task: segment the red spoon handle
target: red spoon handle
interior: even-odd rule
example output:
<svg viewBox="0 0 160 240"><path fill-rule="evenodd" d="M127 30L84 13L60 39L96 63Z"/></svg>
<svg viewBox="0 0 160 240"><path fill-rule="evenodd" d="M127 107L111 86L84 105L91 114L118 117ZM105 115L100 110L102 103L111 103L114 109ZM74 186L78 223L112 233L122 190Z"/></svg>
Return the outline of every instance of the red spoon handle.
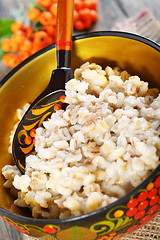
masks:
<svg viewBox="0 0 160 240"><path fill-rule="evenodd" d="M58 3L57 14L56 39L56 49L59 50L71 50L72 44L72 39L73 21L73 16L74 0L59 0Z"/></svg>

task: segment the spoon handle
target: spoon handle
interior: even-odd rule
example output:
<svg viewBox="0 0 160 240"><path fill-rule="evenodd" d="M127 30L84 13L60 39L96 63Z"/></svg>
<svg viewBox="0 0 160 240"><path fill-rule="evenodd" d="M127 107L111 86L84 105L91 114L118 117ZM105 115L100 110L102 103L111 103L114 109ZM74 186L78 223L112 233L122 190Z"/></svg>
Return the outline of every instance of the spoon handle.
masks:
<svg viewBox="0 0 160 240"><path fill-rule="evenodd" d="M71 59L70 60L71 56L72 40L73 20L73 16L74 0L58 0L57 14L56 33L56 50L57 64L57 68L66 67L70 67Z"/></svg>

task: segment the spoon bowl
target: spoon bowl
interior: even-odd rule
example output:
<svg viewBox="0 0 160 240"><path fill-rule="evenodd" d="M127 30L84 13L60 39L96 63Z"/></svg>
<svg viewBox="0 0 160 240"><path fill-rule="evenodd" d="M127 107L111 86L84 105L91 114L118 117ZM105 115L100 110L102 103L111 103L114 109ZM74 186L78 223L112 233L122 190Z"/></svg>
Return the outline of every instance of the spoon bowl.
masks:
<svg viewBox="0 0 160 240"><path fill-rule="evenodd" d="M51 93L49 94L40 99L33 107L29 109L18 126L15 133L13 141L13 146L12 150L13 158L21 173L25 173L25 159L34 149L34 140L35 132L36 128L42 126L43 121L51 116L52 113L61 108L65 109L64 97L65 91L63 90L58 90Z"/></svg>

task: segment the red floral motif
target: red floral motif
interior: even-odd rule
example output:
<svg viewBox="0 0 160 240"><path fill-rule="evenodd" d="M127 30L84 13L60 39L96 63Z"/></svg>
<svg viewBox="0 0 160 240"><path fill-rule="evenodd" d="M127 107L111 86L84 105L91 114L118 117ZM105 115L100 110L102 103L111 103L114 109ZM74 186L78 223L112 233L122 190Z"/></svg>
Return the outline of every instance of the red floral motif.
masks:
<svg viewBox="0 0 160 240"><path fill-rule="evenodd" d="M137 212L137 208L131 208L126 212L126 216L131 217L133 217Z"/></svg>
<svg viewBox="0 0 160 240"><path fill-rule="evenodd" d="M151 199L156 195L158 191L157 188L154 188L149 192L148 197L150 199Z"/></svg>
<svg viewBox="0 0 160 240"><path fill-rule="evenodd" d="M151 215L150 220L154 218L157 214L158 213L153 213L155 214Z"/></svg>
<svg viewBox="0 0 160 240"><path fill-rule="evenodd" d="M138 200L140 201L143 201L147 199L148 195L148 192L144 191L145 192L141 192L138 196Z"/></svg>
<svg viewBox="0 0 160 240"><path fill-rule="evenodd" d="M141 224L145 224L146 223L150 220L156 216L156 213L155 213L151 215L150 216L150 212L149 215L144 216L140 221Z"/></svg>
<svg viewBox="0 0 160 240"><path fill-rule="evenodd" d="M150 201L150 206L152 206L156 204L156 202L157 204L159 200L159 196L157 195L155 196L153 196Z"/></svg>
<svg viewBox="0 0 160 240"><path fill-rule="evenodd" d="M126 231L129 232L130 232L138 228L139 226L140 225L135 225L131 227Z"/></svg>
<svg viewBox="0 0 160 240"><path fill-rule="evenodd" d="M144 210L140 210L142 211L139 211L135 214L134 219L138 220L139 219L143 217L146 213L146 211Z"/></svg>
<svg viewBox="0 0 160 240"><path fill-rule="evenodd" d="M143 217L140 221L141 224L145 224L146 223L150 220L151 216L149 215L147 215Z"/></svg>
<svg viewBox="0 0 160 240"><path fill-rule="evenodd" d="M129 208L133 208L136 207L139 201L138 199L134 198L135 199L131 199L127 204L128 209Z"/></svg>
<svg viewBox="0 0 160 240"><path fill-rule="evenodd" d="M138 206L138 210L142 210L147 208L149 204L149 201L147 200L140 202Z"/></svg>
<svg viewBox="0 0 160 240"><path fill-rule="evenodd" d="M47 225L42 228L45 232L49 233L53 233L52 234L56 232L57 232L57 228L56 230L54 226L50 224L51 225Z"/></svg>
<svg viewBox="0 0 160 240"><path fill-rule="evenodd" d="M158 188L160 187L160 176L158 176L154 183L155 187Z"/></svg>
<svg viewBox="0 0 160 240"><path fill-rule="evenodd" d="M157 205L159 204L157 204L153 206L148 210L148 214L152 214L157 211L159 206Z"/></svg>

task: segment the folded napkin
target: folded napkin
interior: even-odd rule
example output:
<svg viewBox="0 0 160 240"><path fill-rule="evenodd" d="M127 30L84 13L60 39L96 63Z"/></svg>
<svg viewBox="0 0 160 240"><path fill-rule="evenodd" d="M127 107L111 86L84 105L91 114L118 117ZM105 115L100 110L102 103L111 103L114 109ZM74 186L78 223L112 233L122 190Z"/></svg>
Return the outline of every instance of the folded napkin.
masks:
<svg viewBox="0 0 160 240"><path fill-rule="evenodd" d="M119 23L119 22L115 24L115 25L112 29L112 30L123 31L134 33L141 35L150 39L156 42L160 43L160 23L148 9L143 9L142 11L135 16L126 20L123 22Z"/></svg>

